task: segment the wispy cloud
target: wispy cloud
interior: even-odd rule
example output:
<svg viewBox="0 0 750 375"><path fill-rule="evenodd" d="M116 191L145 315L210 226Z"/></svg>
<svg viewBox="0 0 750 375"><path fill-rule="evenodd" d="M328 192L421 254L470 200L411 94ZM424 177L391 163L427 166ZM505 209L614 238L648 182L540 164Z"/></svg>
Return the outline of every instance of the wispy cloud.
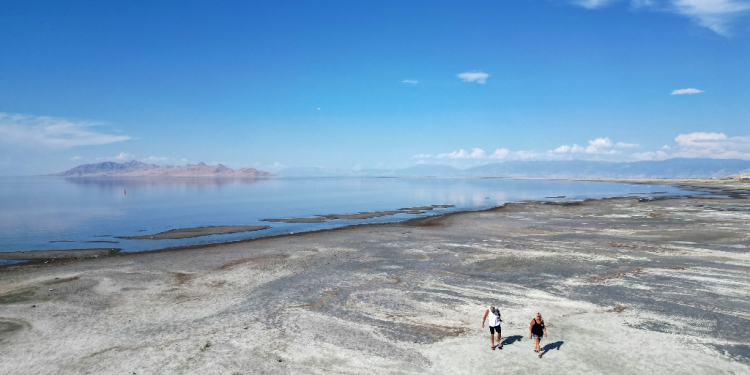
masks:
<svg viewBox="0 0 750 375"><path fill-rule="evenodd" d="M693 88L688 88L684 89L676 89L672 91L671 95L687 95L703 93L704 91Z"/></svg>
<svg viewBox="0 0 750 375"><path fill-rule="evenodd" d="M153 163L165 163L169 161L171 159L167 157L162 157L150 156L150 157L143 159L141 159L142 162Z"/></svg>
<svg viewBox="0 0 750 375"><path fill-rule="evenodd" d="M80 160L83 158L80 156L72 156L74 157L70 157L69 160Z"/></svg>
<svg viewBox="0 0 750 375"><path fill-rule="evenodd" d="M456 76L466 82L475 82L481 84L485 84L489 74L478 71L473 72L466 72L458 74Z"/></svg>
<svg viewBox="0 0 750 375"><path fill-rule="evenodd" d="M408 84L412 84L414 85L419 83L420 82L416 80L406 79L400 82Z"/></svg>
<svg viewBox="0 0 750 375"><path fill-rule="evenodd" d="M730 34L729 27L732 20L745 14L750 10L750 1L744 0L630 0L629 2L632 8L637 9L649 9L655 11L675 13L692 19L696 24L709 29L720 35L728 36ZM599 9L619 1L617 0L573 0L569 3L588 9Z"/></svg>
<svg viewBox="0 0 750 375"><path fill-rule="evenodd" d="M689 17L700 25L708 28L721 35L729 35L728 25L732 19L750 10L750 2L743 0L671 0L675 12Z"/></svg>
<svg viewBox="0 0 750 375"><path fill-rule="evenodd" d="M615 145L616 148L635 148L640 146L639 144L633 143L617 142Z"/></svg>
<svg viewBox="0 0 750 375"><path fill-rule="evenodd" d="M589 9L595 9L603 7L608 5L618 0L576 0L571 3Z"/></svg>
<svg viewBox="0 0 750 375"><path fill-rule="evenodd" d="M22 146L39 146L51 148L67 148L79 146L100 145L124 141L132 138L126 135L119 135L107 134L96 131L98 127L102 127L104 123L100 122L73 120L44 116L33 116L18 114L0 113L0 141Z"/></svg>

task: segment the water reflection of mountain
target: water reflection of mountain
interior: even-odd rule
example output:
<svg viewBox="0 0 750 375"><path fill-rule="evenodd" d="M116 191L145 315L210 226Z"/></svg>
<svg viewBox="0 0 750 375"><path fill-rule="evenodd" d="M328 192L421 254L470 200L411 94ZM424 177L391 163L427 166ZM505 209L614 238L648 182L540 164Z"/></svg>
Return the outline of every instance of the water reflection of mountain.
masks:
<svg viewBox="0 0 750 375"><path fill-rule="evenodd" d="M229 185L248 185L270 183L271 179L265 178L239 177L69 177L64 180L72 184L109 190L117 188L128 187L146 187L169 186L199 187L219 187Z"/></svg>

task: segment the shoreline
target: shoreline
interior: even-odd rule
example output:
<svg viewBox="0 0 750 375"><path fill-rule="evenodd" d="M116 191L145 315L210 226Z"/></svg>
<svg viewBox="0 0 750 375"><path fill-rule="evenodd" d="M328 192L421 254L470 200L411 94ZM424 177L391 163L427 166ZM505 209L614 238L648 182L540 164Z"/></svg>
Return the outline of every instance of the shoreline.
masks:
<svg viewBox="0 0 750 375"><path fill-rule="evenodd" d="M60 262L81 261L94 258L94 256L78 255L79 252L86 253L90 252L98 257L124 256L152 253L175 252L247 243L268 239L272 239L356 228L366 226L411 225L409 223L468 213L477 213L501 209L509 204L533 203L559 205L568 205L592 201L626 198L633 198L638 194L650 194L648 193L630 193L629 195L600 198L589 198L578 201L568 201L564 202L531 200L505 203L501 205L479 210L464 210L433 214L396 221L380 223L367 222L350 224L339 227L308 230L294 233L286 233L220 242L175 246L151 250L121 252L120 248L93 249L47 250L28 250L0 253L0 259L15 260L20 260L25 262L0 265L0 273L10 269L39 266L43 265L54 266ZM738 181L730 182L713 182L714 180L700 180L693 183L684 179L667 180L680 183L664 183L666 180L642 179L587 179L553 178L478 177L477 179L551 180L641 184L646 185L661 185L681 188L685 190L700 191L714 195L725 193L729 199L750 197L750 184L737 188L744 183ZM114 237L127 239L132 238L143 239L170 232L189 232L195 229L203 229L212 227L179 228L151 235ZM412 213L414 209L423 207L409 207L391 211L379 211L366 213L378 218L383 212L404 213ZM694 196L672 196L666 195L657 197L650 200L675 199ZM322 218L364 214L334 214L318 215L314 218ZM288 219L262 219L268 222L283 222ZM33 258L23 258L19 254L30 254L37 253ZM448 208L454 205L440 205L432 205L433 208ZM44 254L54 254L72 252L68 256L61 254L54 256ZM704 186L709 181L713 184L718 184L723 186ZM10 258L4 258L4 254L12 254ZM219 232L200 235L222 234ZM241 226L220 226L219 228ZM261 229L254 229L250 231L257 231Z"/></svg>

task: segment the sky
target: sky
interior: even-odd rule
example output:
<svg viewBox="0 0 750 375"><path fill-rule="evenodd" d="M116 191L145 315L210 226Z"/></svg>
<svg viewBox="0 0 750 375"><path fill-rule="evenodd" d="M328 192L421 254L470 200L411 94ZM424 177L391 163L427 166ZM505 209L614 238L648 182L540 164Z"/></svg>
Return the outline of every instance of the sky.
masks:
<svg viewBox="0 0 750 375"><path fill-rule="evenodd" d="M364 168L404 168L419 164L446 164L462 168L510 160L597 160L620 161L659 160L677 157L737 158L750 160L750 0L548 0L452 2L344 1L106 2L7 0L0 2L0 175L28 175L60 172L80 164L130 160L173 165L202 162L277 171L287 167Z"/></svg>

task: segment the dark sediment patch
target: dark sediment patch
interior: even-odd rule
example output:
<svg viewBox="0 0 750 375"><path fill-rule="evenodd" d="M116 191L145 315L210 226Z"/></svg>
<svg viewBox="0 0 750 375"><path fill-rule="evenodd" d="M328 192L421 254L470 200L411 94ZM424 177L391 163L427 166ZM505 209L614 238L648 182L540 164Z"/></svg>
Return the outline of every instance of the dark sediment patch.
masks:
<svg viewBox="0 0 750 375"><path fill-rule="evenodd" d="M404 213L401 211L376 211L372 212L363 212L352 214L338 214L320 215L320 217L330 220L336 220L334 219L343 220L348 220L367 219L379 217L388 216L394 215L400 213Z"/></svg>
<svg viewBox="0 0 750 375"><path fill-rule="evenodd" d="M93 240L91 241L82 241L82 243L119 243L119 241L115 241L101 240Z"/></svg>
<svg viewBox="0 0 750 375"><path fill-rule="evenodd" d="M108 249L83 249L61 250L46 250L28 251L4 252L0 253L0 258L11 260L39 260L62 259L84 259L110 256L118 253L121 249L106 248Z"/></svg>
<svg viewBox="0 0 750 375"><path fill-rule="evenodd" d="M20 320L14 319L0 319L0 343L8 341L11 336L25 329L29 329L28 323Z"/></svg>
<svg viewBox="0 0 750 375"><path fill-rule="evenodd" d="M270 228L270 226L244 226L235 225L231 226L211 226L190 228L176 229L149 235L118 237L117 238L134 240L133 239L159 240L162 239L181 239L220 234L229 234L262 230Z"/></svg>
<svg viewBox="0 0 750 375"><path fill-rule="evenodd" d="M331 220L361 220L394 215L399 214L421 214L425 212L439 208L447 208L454 207L454 205L432 205L428 206L409 207L396 210L364 212L349 214L336 214L316 215L316 217L310 218L291 218L269 219L262 219L261 221L271 222L292 223L322 223Z"/></svg>
<svg viewBox="0 0 750 375"><path fill-rule="evenodd" d="M402 208L398 210L400 211L426 211L435 209L440 208L450 208L455 206L453 205L432 205L428 206L422 206L412 207Z"/></svg>
<svg viewBox="0 0 750 375"><path fill-rule="evenodd" d="M48 242L53 243L71 243L76 241L70 240L51 240Z"/></svg>
<svg viewBox="0 0 750 375"><path fill-rule="evenodd" d="M293 218L271 219L263 219L259 221L269 222L292 223L322 223L328 221L321 217L315 217L313 218Z"/></svg>

